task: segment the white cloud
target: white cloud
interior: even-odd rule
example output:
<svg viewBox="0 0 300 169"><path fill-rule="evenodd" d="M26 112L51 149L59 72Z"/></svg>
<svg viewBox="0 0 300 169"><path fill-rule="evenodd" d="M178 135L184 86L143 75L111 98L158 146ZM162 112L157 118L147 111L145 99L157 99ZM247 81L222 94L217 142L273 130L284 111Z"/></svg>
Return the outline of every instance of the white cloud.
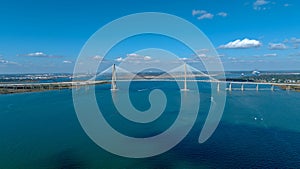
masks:
<svg viewBox="0 0 300 169"><path fill-rule="evenodd" d="M190 60L188 58L184 57L183 58L179 58L179 60L184 61Z"/></svg>
<svg viewBox="0 0 300 169"><path fill-rule="evenodd" d="M184 58L179 58L179 60L184 62L191 63L201 62L201 58L199 57L193 57L189 58L183 57Z"/></svg>
<svg viewBox="0 0 300 169"><path fill-rule="evenodd" d="M256 6L260 6L265 5L271 2L264 0L256 0L253 5Z"/></svg>
<svg viewBox="0 0 300 169"><path fill-rule="evenodd" d="M139 55L135 53L130 53L132 54L127 54L127 57L138 57Z"/></svg>
<svg viewBox="0 0 300 169"><path fill-rule="evenodd" d="M152 59L150 56L145 56L134 53L129 54L125 55L128 57L124 59L131 60L143 60L148 61Z"/></svg>
<svg viewBox="0 0 300 169"><path fill-rule="evenodd" d="M158 60L153 59L151 56L147 55L142 55L134 53L129 53L131 54L126 54L126 57L122 58L124 57L119 57L113 60L117 62L138 63L153 62L157 62Z"/></svg>
<svg viewBox="0 0 300 169"><path fill-rule="evenodd" d="M0 55L0 65L21 65L18 63L13 61L9 61L2 58L2 55Z"/></svg>
<svg viewBox="0 0 300 169"><path fill-rule="evenodd" d="M261 9L265 10L267 8L264 7L262 7L270 3L270 1L262 0L256 0L253 4L253 8L256 10L261 10Z"/></svg>
<svg viewBox="0 0 300 169"><path fill-rule="evenodd" d="M9 65L19 65L19 63L11 61L5 60L1 58L0 59L0 64Z"/></svg>
<svg viewBox="0 0 300 169"><path fill-rule="evenodd" d="M204 14L203 14L200 16L196 18L200 20L205 19L211 19L215 16L214 15L210 13L206 13Z"/></svg>
<svg viewBox="0 0 300 169"><path fill-rule="evenodd" d="M97 55L92 58L95 60L103 60L103 57L101 56Z"/></svg>
<svg viewBox="0 0 300 169"><path fill-rule="evenodd" d="M208 12L204 10L192 10L192 15L195 16L200 14L204 14Z"/></svg>
<svg viewBox="0 0 300 169"><path fill-rule="evenodd" d="M115 61L120 62L122 62L124 59L122 57L118 57L120 58L115 59Z"/></svg>
<svg viewBox="0 0 300 169"><path fill-rule="evenodd" d="M62 57L60 56L51 55L41 52L36 52L32 53L26 54L23 56L36 57L44 57L53 58Z"/></svg>
<svg viewBox="0 0 300 169"><path fill-rule="evenodd" d="M3 59L0 59L0 63L5 64L9 62Z"/></svg>
<svg viewBox="0 0 300 169"><path fill-rule="evenodd" d="M281 43L269 43L269 49L272 50L282 50L287 49L287 46L285 44Z"/></svg>
<svg viewBox="0 0 300 169"><path fill-rule="evenodd" d="M192 54L191 56L193 57L185 58L187 57L177 58L181 61L183 61L189 63L195 63L200 62L204 63L202 62L205 61L213 62L217 61L215 56L212 56L204 54Z"/></svg>
<svg viewBox="0 0 300 169"><path fill-rule="evenodd" d="M255 48L259 47L263 44L259 41L257 40L251 40L246 38L242 40L238 39L234 41L228 43L224 45L219 46L219 48L224 49L238 49Z"/></svg>
<svg viewBox="0 0 300 169"><path fill-rule="evenodd" d="M28 56L39 57L43 57L48 56L44 53L42 52L36 52L34 53L30 53L26 55Z"/></svg>
<svg viewBox="0 0 300 169"><path fill-rule="evenodd" d="M212 19L214 18L214 14L206 11L207 10L194 10L196 9L192 10L192 16L197 17L198 20L207 19ZM216 14L218 16L225 17L229 15L225 12L220 12Z"/></svg>
<svg viewBox="0 0 300 169"><path fill-rule="evenodd" d="M144 56L144 60L150 60L153 59L149 56Z"/></svg>
<svg viewBox="0 0 300 169"><path fill-rule="evenodd" d="M224 17L228 16L229 15L225 12L220 12L216 15Z"/></svg>
<svg viewBox="0 0 300 169"><path fill-rule="evenodd" d="M66 64L71 64L72 62L73 61L65 60L62 62Z"/></svg>
<svg viewBox="0 0 300 169"><path fill-rule="evenodd" d="M269 54L265 54L262 56L269 57L274 57L278 55L275 53L271 53Z"/></svg>
<svg viewBox="0 0 300 169"><path fill-rule="evenodd" d="M288 3L280 3L270 0L255 0L253 3L253 9L256 10L266 10L271 8L271 6L277 5L281 7L288 7L292 5Z"/></svg>

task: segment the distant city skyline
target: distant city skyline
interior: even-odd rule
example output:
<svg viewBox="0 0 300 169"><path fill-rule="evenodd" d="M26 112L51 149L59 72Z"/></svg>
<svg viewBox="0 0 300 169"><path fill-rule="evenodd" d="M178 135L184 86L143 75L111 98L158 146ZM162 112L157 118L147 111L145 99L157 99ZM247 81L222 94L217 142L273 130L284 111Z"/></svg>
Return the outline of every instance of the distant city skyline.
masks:
<svg viewBox="0 0 300 169"><path fill-rule="evenodd" d="M63 2L55 0L38 1L34 0L20 1L13 0L0 2L0 70L0 74L11 73L72 72L77 57L82 47L91 35L104 25L123 16L141 12L160 12L172 14L187 20L199 28L209 38L221 57L225 70L300 70L300 20L300 1L294 0L232 0L232 4L225 0L199 1L195 0L186 2L178 0L146 0L142 1L134 0L88 1ZM114 63L119 63L127 57L133 56L135 51L149 47L158 47L175 52L183 61L193 57L193 53L178 47L176 42L170 41L164 37L154 36L135 37L130 40L120 44L104 58ZM205 57L205 49L198 49L200 57ZM90 59L99 60L104 56L96 55ZM145 60L151 59L149 55Z"/></svg>

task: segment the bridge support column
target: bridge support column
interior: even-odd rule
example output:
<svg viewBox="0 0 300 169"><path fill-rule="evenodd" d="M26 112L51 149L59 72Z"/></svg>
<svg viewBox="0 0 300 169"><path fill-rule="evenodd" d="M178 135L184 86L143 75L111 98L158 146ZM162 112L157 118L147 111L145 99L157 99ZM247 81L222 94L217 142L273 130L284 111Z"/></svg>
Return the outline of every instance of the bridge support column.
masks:
<svg viewBox="0 0 300 169"><path fill-rule="evenodd" d="M241 84L241 91L244 91L244 84Z"/></svg>
<svg viewBox="0 0 300 169"><path fill-rule="evenodd" d="M271 91L274 91L274 85L271 85Z"/></svg>
<svg viewBox="0 0 300 169"><path fill-rule="evenodd" d="M220 92L220 83L218 81L217 86L217 91Z"/></svg>
<svg viewBox="0 0 300 169"><path fill-rule="evenodd" d="M113 64L112 67L112 76L111 87L111 91L116 91L117 90L116 81L116 71L115 64Z"/></svg>
<svg viewBox="0 0 300 169"><path fill-rule="evenodd" d="M229 83L229 89L227 90L232 91L232 83Z"/></svg>
<svg viewBox="0 0 300 169"><path fill-rule="evenodd" d="M184 63L184 88L180 90L183 91L188 91L189 89L187 87L187 70L186 63Z"/></svg>
<svg viewBox="0 0 300 169"><path fill-rule="evenodd" d="M259 89L259 85L257 83L256 87L256 91L260 90Z"/></svg>

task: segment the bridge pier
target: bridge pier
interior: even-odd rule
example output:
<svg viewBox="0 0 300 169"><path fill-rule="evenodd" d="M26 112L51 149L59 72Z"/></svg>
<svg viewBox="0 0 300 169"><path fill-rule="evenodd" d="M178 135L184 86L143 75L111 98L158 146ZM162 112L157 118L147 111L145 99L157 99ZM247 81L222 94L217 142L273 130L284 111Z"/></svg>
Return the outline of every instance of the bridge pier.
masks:
<svg viewBox="0 0 300 169"><path fill-rule="evenodd" d="M241 84L241 91L244 91L244 84Z"/></svg>
<svg viewBox="0 0 300 169"><path fill-rule="evenodd" d="M184 63L184 88L180 90L183 91L189 91L189 89L187 87L187 72L186 63Z"/></svg>
<svg viewBox="0 0 300 169"><path fill-rule="evenodd" d="M271 85L271 91L274 91L274 85Z"/></svg>
<svg viewBox="0 0 300 169"><path fill-rule="evenodd" d="M259 89L259 85L257 83L256 87L256 91L260 90Z"/></svg>
<svg viewBox="0 0 300 169"><path fill-rule="evenodd" d="M111 91L117 91L116 80L116 71L115 64L113 64L112 67L112 76L111 87Z"/></svg>
<svg viewBox="0 0 300 169"><path fill-rule="evenodd" d="M227 90L232 91L232 83L229 83L229 89Z"/></svg>
<svg viewBox="0 0 300 169"><path fill-rule="evenodd" d="M220 92L220 83L218 81L217 86L217 91Z"/></svg>

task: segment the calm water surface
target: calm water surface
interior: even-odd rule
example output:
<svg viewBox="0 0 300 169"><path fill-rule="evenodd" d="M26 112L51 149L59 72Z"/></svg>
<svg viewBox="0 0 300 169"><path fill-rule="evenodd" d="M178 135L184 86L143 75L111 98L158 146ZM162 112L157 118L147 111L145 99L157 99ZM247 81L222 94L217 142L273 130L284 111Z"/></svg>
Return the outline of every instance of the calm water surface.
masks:
<svg viewBox="0 0 300 169"><path fill-rule="evenodd" d="M71 90L54 91L35 93L0 95L0 168L8 169L13 168L93 168L255 168L259 167L272 168L298 168L300 164L300 93L277 90L273 92L266 90L258 91L236 91L228 92L225 110L221 122L213 136L206 142L200 145L197 141L210 104L210 89L208 85L199 84L201 99L201 106L197 120L189 135L179 144L169 151L161 155L145 159L130 159L112 155L99 147L89 139L79 124L73 105ZM150 107L148 100L149 89L158 88L164 89L168 100L167 108L163 114L157 121L144 125L131 123L115 112L111 99L110 85L97 86L96 93L99 105L108 122L118 131L131 136L144 137L159 134L169 127L176 118L180 104L180 93L174 84L163 82L154 84L140 83L132 85L130 96L134 106L140 110L146 110Z"/></svg>

